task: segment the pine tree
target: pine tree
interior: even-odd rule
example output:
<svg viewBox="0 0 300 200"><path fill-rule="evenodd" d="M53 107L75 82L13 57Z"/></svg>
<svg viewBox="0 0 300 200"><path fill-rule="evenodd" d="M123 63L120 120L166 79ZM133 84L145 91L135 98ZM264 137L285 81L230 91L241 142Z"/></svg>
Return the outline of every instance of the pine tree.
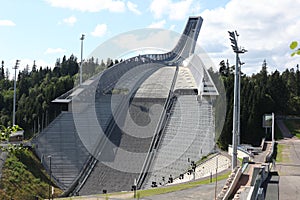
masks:
<svg viewBox="0 0 300 200"><path fill-rule="evenodd" d="M1 66L0 77L0 81L1 80L5 78L4 69L4 62L2 59Z"/></svg>

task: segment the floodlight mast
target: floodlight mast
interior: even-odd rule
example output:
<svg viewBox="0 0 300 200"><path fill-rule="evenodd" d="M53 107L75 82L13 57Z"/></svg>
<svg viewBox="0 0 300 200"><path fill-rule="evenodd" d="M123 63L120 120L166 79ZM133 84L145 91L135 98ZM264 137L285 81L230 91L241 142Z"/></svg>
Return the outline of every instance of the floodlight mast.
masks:
<svg viewBox="0 0 300 200"><path fill-rule="evenodd" d="M240 106L241 98L240 100L241 86L241 69L242 65L246 64L243 62L241 62L240 58L239 60L239 77L238 75L239 82L238 80L239 84L238 97L238 117L239 115L238 119L238 123L237 121L238 125L237 132L238 133L237 138L237 145L240 145L240 110L241 110Z"/></svg>
<svg viewBox="0 0 300 200"><path fill-rule="evenodd" d="M81 41L81 56L80 71L80 85L82 85L82 73L83 59L83 41L85 36L83 33L80 39Z"/></svg>
<svg viewBox="0 0 300 200"><path fill-rule="evenodd" d="M239 140L240 134L239 126L240 120L240 113L239 109L240 105L240 66L239 68L240 63L239 54L247 52L248 51L243 48L239 48L237 42L237 37L240 35L236 32L238 31L232 32L228 31L230 37L231 45L233 50L236 54L236 60L234 82L234 100L233 121L233 126L232 147L232 170L236 169L237 163L237 146L239 145L240 139Z"/></svg>
<svg viewBox="0 0 300 200"><path fill-rule="evenodd" d="M15 124L15 120L16 104L16 78L17 80L16 74L17 68L18 70L20 60L16 60L16 63L14 67L12 68L15 70L14 83L14 92L13 107L13 126L17 124Z"/></svg>

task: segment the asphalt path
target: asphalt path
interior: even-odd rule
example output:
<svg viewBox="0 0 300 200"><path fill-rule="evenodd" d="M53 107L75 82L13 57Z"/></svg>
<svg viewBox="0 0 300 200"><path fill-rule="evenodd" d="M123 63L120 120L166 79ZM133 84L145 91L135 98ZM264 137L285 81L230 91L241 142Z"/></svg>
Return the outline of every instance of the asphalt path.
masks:
<svg viewBox="0 0 300 200"><path fill-rule="evenodd" d="M300 140L294 137L293 138L285 139L278 142L280 144L284 145L283 150L283 154L284 158L282 163L276 163L276 165L275 169L278 170L279 176L279 199L282 200L299 200L300 198L300 144Z"/></svg>
<svg viewBox="0 0 300 200"><path fill-rule="evenodd" d="M164 194L156 195L149 197L145 197L141 199L145 200L168 200L172 199L173 200L210 200L215 199L215 182L213 182L213 183L205 185L198 186L193 188L173 192ZM226 181L227 180L222 180L217 182L217 194L216 192L217 196L222 189Z"/></svg>
<svg viewBox="0 0 300 200"><path fill-rule="evenodd" d="M281 131L284 138L277 143L283 145L282 156L282 161L275 164L275 170L277 170L279 175L279 182L278 186L279 186L278 190L280 200L299 200L300 198L300 144L300 140L297 138L292 136L289 131L281 120L277 120L277 124Z"/></svg>

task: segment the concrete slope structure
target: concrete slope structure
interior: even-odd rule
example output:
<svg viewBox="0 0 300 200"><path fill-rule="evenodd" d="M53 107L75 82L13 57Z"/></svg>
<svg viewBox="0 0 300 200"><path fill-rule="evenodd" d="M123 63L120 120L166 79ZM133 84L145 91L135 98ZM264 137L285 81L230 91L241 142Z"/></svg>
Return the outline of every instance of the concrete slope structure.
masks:
<svg viewBox="0 0 300 200"><path fill-rule="evenodd" d="M40 158L42 163L49 172L50 168L50 155L51 157L51 168L52 174L56 182L59 187L65 190L69 187L80 172L88 158L89 154L78 136L74 122L72 112L62 112L48 127L33 140L33 142L35 145L35 151Z"/></svg>
<svg viewBox="0 0 300 200"><path fill-rule="evenodd" d="M209 74L200 58L193 56L199 32L203 21L201 17L190 17L178 42L170 52L163 54L151 54L141 55L127 59L107 69L100 74L89 79L79 86L54 100L53 102L66 104L69 112L64 112L33 140L37 154L41 159L46 169L50 170L50 160L47 156L51 155L51 171L55 181L65 191L65 195L81 195L130 190L134 184L139 188L150 187L152 182L162 178L171 176L176 177L187 169L191 160L195 161L210 153L214 150L215 139L214 112L213 104L218 92ZM184 60L188 60L188 65L183 65Z"/></svg>

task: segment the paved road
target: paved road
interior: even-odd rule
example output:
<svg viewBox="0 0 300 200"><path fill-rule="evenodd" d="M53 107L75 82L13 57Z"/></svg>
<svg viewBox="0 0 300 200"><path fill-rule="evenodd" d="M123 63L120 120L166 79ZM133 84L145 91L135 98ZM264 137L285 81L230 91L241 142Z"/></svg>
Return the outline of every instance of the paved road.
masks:
<svg viewBox="0 0 300 200"><path fill-rule="evenodd" d="M299 200L300 198L300 144L300 140L296 138L292 138L288 139L285 139L278 142L280 144L284 144L283 153L284 158L282 163L278 163L276 164L276 168L278 171L280 176L279 179L279 199L282 200Z"/></svg>
<svg viewBox="0 0 300 200"><path fill-rule="evenodd" d="M171 200L169 199L176 200L211 200L215 198L215 182L213 182L213 183L192 188L174 192L164 194L141 198L141 200ZM130 197L134 195L131 191L130 193L122 194L117 194L112 197L109 197L110 200L115 200L130 199ZM99 195L92 195L88 196L84 196L78 197L78 199L91 200L105 200L106 198ZM219 193L222 189L226 181L227 180L221 180L217 182L217 196ZM133 200L132 197L131 200Z"/></svg>
<svg viewBox="0 0 300 200"><path fill-rule="evenodd" d="M278 190L280 200L296 200L300 199L300 144L300 140L297 138L292 136L282 120L276 120L277 124L281 131L284 138L283 140L278 141L278 145L279 144L283 145L282 158L282 162L276 163L275 170L278 170L279 176L279 192Z"/></svg>

